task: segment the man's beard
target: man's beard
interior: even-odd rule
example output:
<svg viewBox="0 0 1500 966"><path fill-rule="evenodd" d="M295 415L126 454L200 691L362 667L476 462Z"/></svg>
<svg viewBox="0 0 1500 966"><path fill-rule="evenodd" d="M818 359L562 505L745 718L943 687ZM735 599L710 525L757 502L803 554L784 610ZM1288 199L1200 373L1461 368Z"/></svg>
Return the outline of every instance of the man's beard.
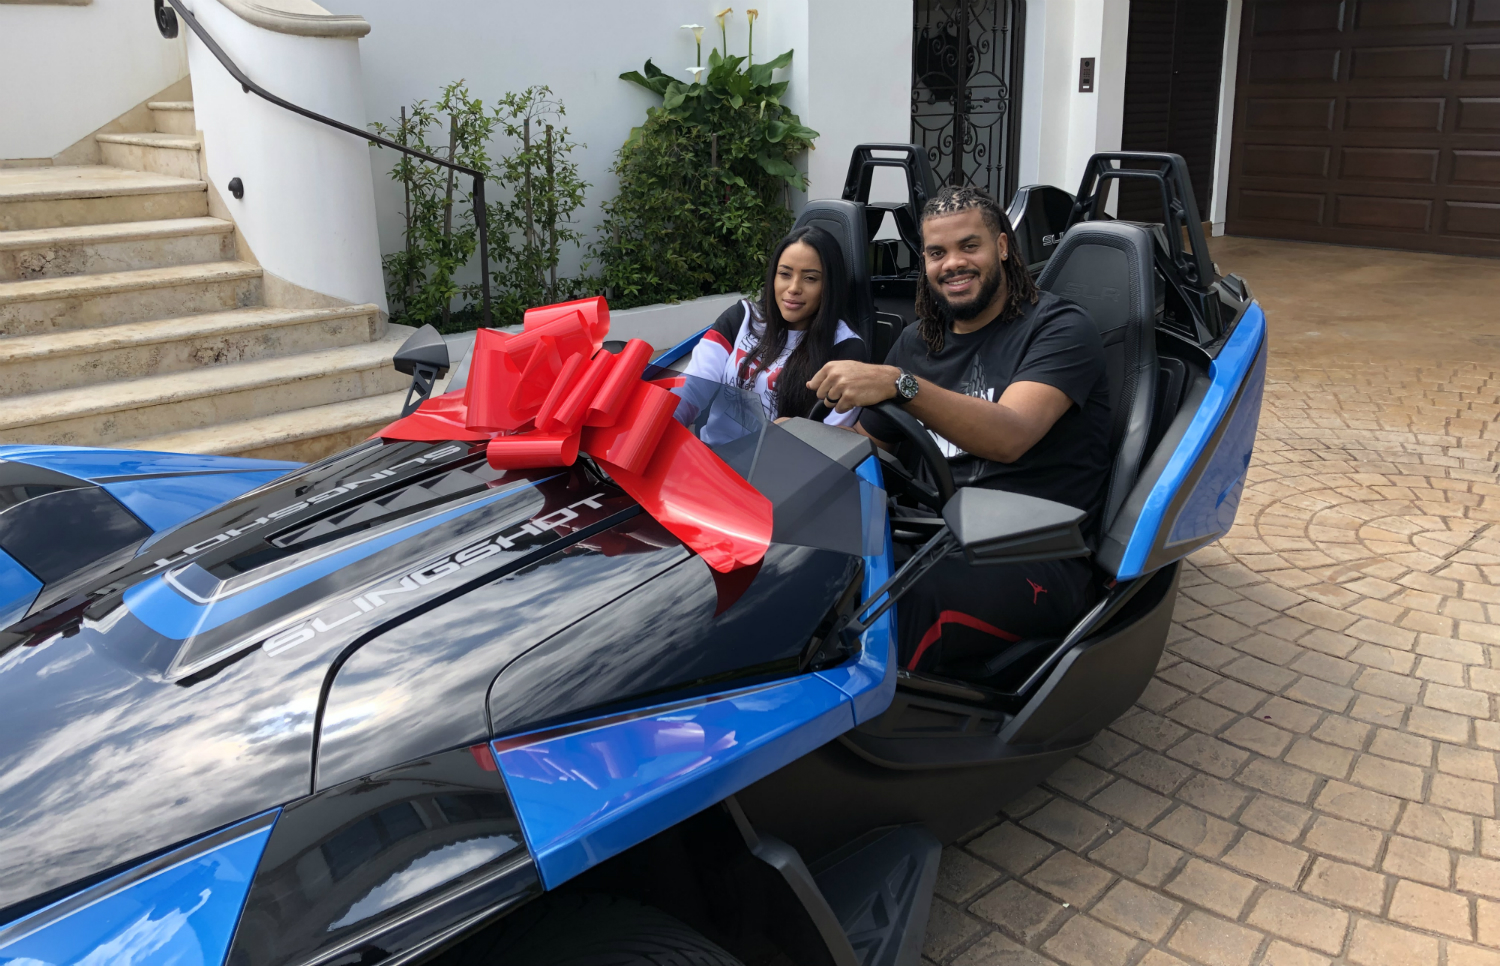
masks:
<svg viewBox="0 0 1500 966"><path fill-rule="evenodd" d="M1003 281L1003 273L998 266L990 273L981 276L978 290L973 297L960 301L949 300L939 288L944 281L962 274L974 274L967 272L950 272L939 278L936 283L928 282L929 290L934 298L950 318L957 321L970 321L984 312L990 305L998 292Z"/></svg>

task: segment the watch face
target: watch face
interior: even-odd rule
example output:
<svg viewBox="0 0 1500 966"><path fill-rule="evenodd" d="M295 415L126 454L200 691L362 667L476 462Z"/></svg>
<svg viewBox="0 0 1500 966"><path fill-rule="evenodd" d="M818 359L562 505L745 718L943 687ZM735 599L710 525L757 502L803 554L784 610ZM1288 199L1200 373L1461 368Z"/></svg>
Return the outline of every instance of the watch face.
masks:
<svg viewBox="0 0 1500 966"><path fill-rule="evenodd" d="M897 391L905 400L909 400L915 397L918 391L918 383L916 377L909 373L903 371L897 382Z"/></svg>

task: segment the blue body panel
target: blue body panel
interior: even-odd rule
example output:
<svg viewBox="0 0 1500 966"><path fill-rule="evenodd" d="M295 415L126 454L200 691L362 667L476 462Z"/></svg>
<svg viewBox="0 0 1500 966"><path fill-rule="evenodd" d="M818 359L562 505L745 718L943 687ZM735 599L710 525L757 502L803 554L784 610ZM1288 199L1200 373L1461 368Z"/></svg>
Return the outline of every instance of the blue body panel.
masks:
<svg viewBox="0 0 1500 966"><path fill-rule="evenodd" d="M169 585L161 573L131 587L124 593L124 602L131 613L156 632L174 640L185 640L195 634L221 626L315 580L333 573L433 527L535 486L540 480L512 487L396 528L337 552L318 558L226 597L203 604L189 600Z"/></svg>
<svg viewBox="0 0 1500 966"><path fill-rule="evenodd" d="M103 488L154 531L159 533L283 475L286 471L279 468L265 471L226 473L208 473L174 477L118 481L102 484Z"/></svg>
<svg viewBox="0 0 1500 966"><path fill-rule="evenodd" d="M225 456L165 453L136 450L34 445L0 446L0 459L18 461L90 481L108 477L171 474L207 473L228 471L259 472L277 471L278 475L300 467L300 463Z"/></svg>
<svg viewBox="0 0 1500 966"><path fill-rule="evenodd" d="M6 627L23 618L43 586L42 582L6 552L0 550L0 627Z"/></svg>
<svg viewBox="0 0 1500 966"><path fill-rule="evenodd" d="M552 890L583 871L680 822L851 729L854 723L849 695L815 674L767 686L719 695L692 705L665 708L657 714L612 721L559 736L541 732L529 744L526 736L494 742L495 753L545 887Z"/></svg>
<svg viewBox="0 0 1500 966"><path fill-rule="evenodd" d="M690 353L704 334L711 327L705 327L693 335L665 351L652 360L653 365L663 367L669 366Z"/></svg>
<svg viewBox="0 0 1500 966"><path fill-rule="evenodd" d="M1217 538L1227 533L1233 524L1251 459L1263 393L1267 355L1261 352L1246 378L1247 382L1240 404L1228 418L1228 423L1204 471L1190 492L1174 522L1167 541L1168 545Z"/></svg>
<svg viewBox="0 0 1500 966"><path fill-rule="evenodd" d="M59 916L48 916L51 906L7 926L0 934L0 966L72 966L76 964L128 963L132 966L220 966L225 960L253 877L274 824L266 823L208 851L192 851L185 859L138 878L127 872L120 875L121 885L111 891L105 882L101 897ZM28 921L38 924L28 931Z"/></svg>
<svg viewBox="0 0 1500 966"><path fill-rule="evenodd" d="M1265 316L1259 304L1251 304L1212 364L1209 374L1212 383L1187 430L1150 493L1128 541L1117 575L1121 581L1141 576L1163 525L1171 526L1167 543L1183 543L1186 552L1227 532L1233 522L1253 449L1265 376ZM1243 388L1243 396L1212 453L1207 453L1207 463L1182 508L1173 520L1165 519L1170 506L1187 481Z"/></svg>

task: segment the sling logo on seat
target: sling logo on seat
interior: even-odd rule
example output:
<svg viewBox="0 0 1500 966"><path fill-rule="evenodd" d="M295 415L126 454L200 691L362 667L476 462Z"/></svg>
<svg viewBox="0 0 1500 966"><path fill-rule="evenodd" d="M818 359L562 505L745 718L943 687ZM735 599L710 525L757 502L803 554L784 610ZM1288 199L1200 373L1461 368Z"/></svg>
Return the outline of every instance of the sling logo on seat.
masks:
<svg viewBox="0 0 1500 966"><path fill-rule="evenodd" d="M1120 289L1108 286L1101 286L1096 289L1081 282L1075 281L1070 281L1063 286L1063 295L1071 299L1104 300L1119 302L1124 294Z"/></svg>

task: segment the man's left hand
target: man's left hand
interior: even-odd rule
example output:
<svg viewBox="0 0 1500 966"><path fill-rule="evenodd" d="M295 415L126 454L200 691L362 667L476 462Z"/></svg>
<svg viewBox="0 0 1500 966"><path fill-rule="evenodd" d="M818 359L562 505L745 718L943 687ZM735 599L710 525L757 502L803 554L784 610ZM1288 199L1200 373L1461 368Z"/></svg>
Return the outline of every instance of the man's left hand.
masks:
<svg viewBox="0 0 1500 966"><path fill-rule="evenodd" d="M897 367L844 360L829 362L822 367L807 384L823 402L842 414L855 408L868 406L896 397L896 382L901 373Z"/></svg>

